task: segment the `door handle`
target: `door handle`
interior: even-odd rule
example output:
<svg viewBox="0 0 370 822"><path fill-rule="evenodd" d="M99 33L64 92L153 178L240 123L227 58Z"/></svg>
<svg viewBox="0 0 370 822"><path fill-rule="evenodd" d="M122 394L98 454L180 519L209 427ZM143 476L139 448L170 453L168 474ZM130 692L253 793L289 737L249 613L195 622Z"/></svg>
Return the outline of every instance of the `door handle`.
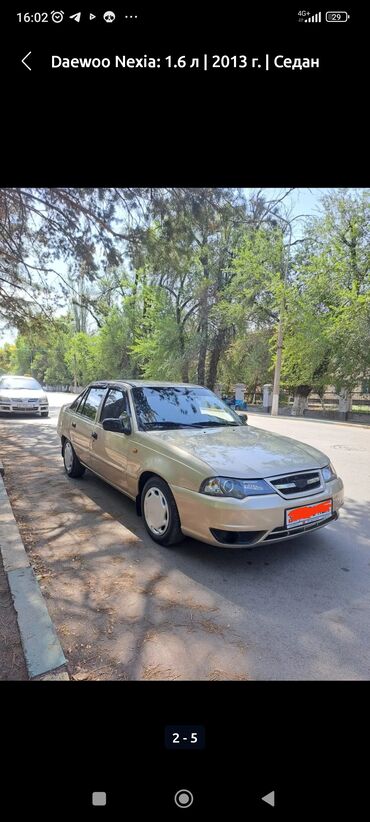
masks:
<svg viewBox="0 0 370 822"><path fill-rule="evenodd" d="M72 422L71 425L73 428L76 428L76 423L74 422Z"/></svg>
<svg viewBox="0 0 370 822"><path fill-rule="evenodd" d="M98 434L95 432L94 431L91 435L91 437L95 439L95 441L98 437Z"/></svg>

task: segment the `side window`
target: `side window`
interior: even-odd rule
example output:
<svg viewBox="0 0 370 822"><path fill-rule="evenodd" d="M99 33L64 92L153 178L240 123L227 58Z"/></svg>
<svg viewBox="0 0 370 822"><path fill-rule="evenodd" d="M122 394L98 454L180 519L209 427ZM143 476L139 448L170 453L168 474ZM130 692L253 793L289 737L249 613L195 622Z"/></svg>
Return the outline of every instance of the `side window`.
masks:
<svg viewBox="0 0 370 822"><path fill-rule="evenodd" d="M83 416L87 417L93 421L95 420L97 410L100 404L101 400L105 393L106 388L98 387L92 387L88 392L84 401L79 409L79 413Z"/></svg>
<svg viewBox="0 0 370 822"><path fill-rule="evenodd" d="M86 390L79 395L77 396L70 406L70 410L77 412L79 407L80 406L81 406L83 401L86 396Z"/></svg>
<svg viewBox="0 0 370 822"><path fill-rule="evenodd" d="M129 410L128 405L127 395L124 391L117 389L109 389L100 417L100 422L108 418L113 418L117 419L121 416L122 412Z"/></svg>

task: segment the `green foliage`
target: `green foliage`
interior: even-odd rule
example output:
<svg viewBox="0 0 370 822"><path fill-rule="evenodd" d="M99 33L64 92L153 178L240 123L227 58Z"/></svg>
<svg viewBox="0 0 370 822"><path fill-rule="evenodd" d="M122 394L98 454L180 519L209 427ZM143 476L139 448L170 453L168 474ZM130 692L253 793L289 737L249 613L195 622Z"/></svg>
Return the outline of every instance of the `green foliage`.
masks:
<svg viewBox="0 0 370 822"><path fill-rule="evenodd" d="M70 376L64 358L70 333L69 323L63 320L56 320L52 322L35 323L35 329L32 323L28 323L23 333L19 334L12 349L8 371L17 374L30 374L41 382L54 384L70 382Z"/></svg>
<svg viewBox="0 0 370 822"><path fill-rule="evenodd" d="M219 374L219 381L226 385L241 382L245 383L250 391L254 390L265 383L271 381L271 358L270 347L271 331L266 328L247 332L233 341L221 363Z"/></svg>
<svg viewBox="0 0 370 822"><path fill-rule="evenodd" d="M145 291L146 311L135 341L131 347L131 353L140 370L140 376L146 378L181 381L181 350L178 327L171 303L166 293L155 287L147 287Z"/></svg>
<svg viewBox="0 0 370 822"><path fill-rule="evenodd" d="M114 190L0 190L0 206L3 201L8 218L0 226L0 248L5 252L1 271L5 285L0 286L0 312L14 323L19 331L15 344L0 349L0 372L31 374L44 383L85 383L94 379L139 377L200 382L213 387L215 383L245 382L250 391L273 379L279 315L283 312L282 385L292 390L302 385L321 391L329 384L350 390L370 373L370 208L368 191L336 190L322 200L320 216L307 220L301 241L290 247L289 232L280 204L269 204L262 193L248 198L235 189L200 189ZM58 261L65 266L66 275L53 270ZM10 261L10 244L17 247L16 257ZM32 300L23 291L26 281Z"/></svg>
<svg viewBox="0 0 370 822"><path fill-rule="evenodd" d="M352 390L368 372L370 365L370 212L369 193L340 191L322 199L323 216L309 222L303 247L295 261L295 275L287 290L282 376L286 384L292 386L306 383L320 391L327 383Z"/></svg>
<svg viewBox="0 0 370 822"><path fill-rule="evenodd" d="M15 345L10 344L6 342L0 350L0 375L4 373L10 373L12 360L15 349Z"/></svg>
<svg viewBox="0 0 370 822"><path fill-rule="evenodd" d="M97 336L96 342L97 372L97 377L107 379L122 378L132 376L132 365L130 355L130 347L132 343L131 315L133 307L128 304L126 313L124 310L117 307L112 308L106 317L104 323Z"/></svg>
<svg viewBox="0 0 370 822"><path fill-rule="evenodd" d="M97 342L96 336L90 336L83 332L78 332L71 337L64 358L75 385L83 386L87 383L97 378L98 369Z"/></svg>

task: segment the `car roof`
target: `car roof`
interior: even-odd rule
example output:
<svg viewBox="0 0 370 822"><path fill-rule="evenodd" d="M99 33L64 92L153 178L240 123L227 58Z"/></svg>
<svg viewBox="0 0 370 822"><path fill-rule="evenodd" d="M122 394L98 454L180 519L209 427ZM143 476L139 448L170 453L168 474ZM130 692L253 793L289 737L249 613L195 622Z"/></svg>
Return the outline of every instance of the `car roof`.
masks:
<svg viewBox="0 0 370 822"><path fill-rule="evenodd" d="M202 386L195 384L176 382L171 382L151 380L115 379L117 380L108 380L94 381L92 385L103 385L107 386L114 385L129 385L133 387L164 387L205 388Z"/></svg>

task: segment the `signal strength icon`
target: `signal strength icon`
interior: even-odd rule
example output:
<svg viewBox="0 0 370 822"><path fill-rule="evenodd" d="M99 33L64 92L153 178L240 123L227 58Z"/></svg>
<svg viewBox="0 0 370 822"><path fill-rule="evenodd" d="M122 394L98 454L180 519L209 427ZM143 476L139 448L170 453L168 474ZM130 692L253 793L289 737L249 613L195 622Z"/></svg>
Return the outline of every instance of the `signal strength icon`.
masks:
<svg viewBox="0 0 370 822"><path fill-rule="evenodd" d="M320 23L321 21L321 12L319 12L314 15L312 15L304 20L305 23Z"/></svg>

